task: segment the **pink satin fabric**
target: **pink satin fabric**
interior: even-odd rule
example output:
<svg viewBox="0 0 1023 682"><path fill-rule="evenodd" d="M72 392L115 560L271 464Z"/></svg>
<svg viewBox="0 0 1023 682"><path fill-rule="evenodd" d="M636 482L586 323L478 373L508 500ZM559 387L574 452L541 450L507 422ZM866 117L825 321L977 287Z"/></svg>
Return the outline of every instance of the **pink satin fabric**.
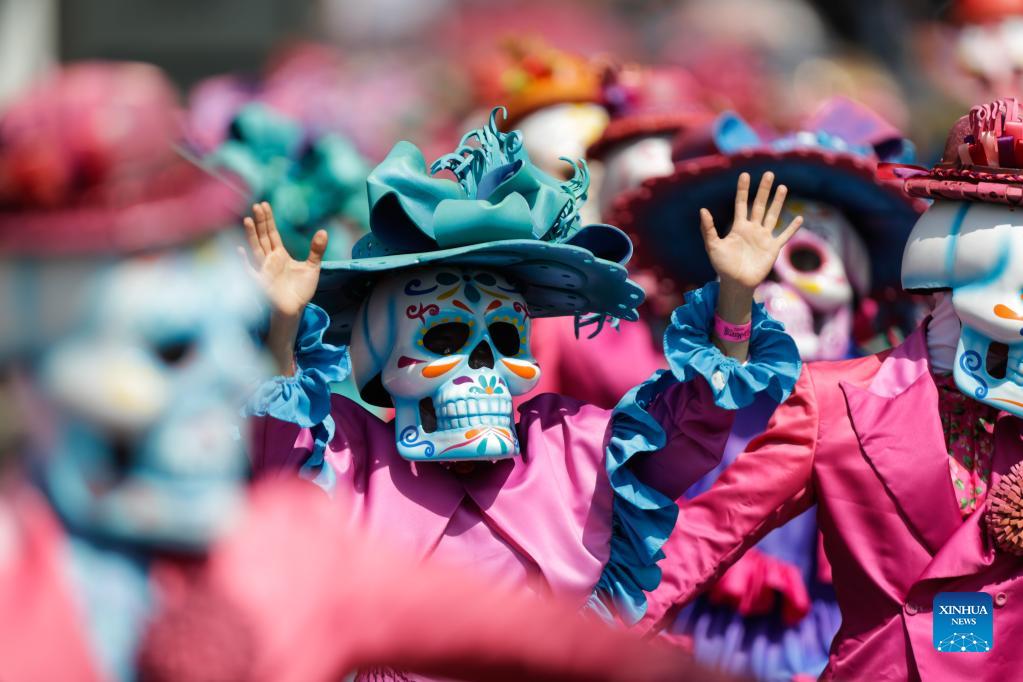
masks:
<svg viewBox="0 0 1023 682"><path fill-rule="evenodd" d="M938 396L928 359L925 330L920 328L895 350L850 361L807 364L793 394L775 414L766 432L755 439L709 491L682 506L676 532L667 544L662 587L652 595L645 628L670 621L673 611L703 590L761 537L815 503L843 619L823 680L1003 680L1018 677L1018 642L1023 635L1023 566L1017 558L995 552L985 540L981 509L963 520L957 509L938 409ZM995 598L993 651L962 656L937 653L932 642L932 600L942 591L986 591ZM1020 421L1003 414L995 426L992 484L1023 456Z"/></svg>
<svg viewBox="0 0 1023 682"><path fill-rule="evenodd" d="M397 455L393 422L384 423L344 397L334 395L332 413L337 429L325 456L337 479L337 491L353 497L352 521L375 536L386 538L418 558L436 556L450 564L471 569L503 585L542 594L557 593L580 607L588 600L610 556L613 494L603 462L611 411L547 393L522 405L517 427L522 451L519 456L492 464L481 463L470 473L460 475L439 463L411 463ZM665 449L634 462L637 475L674 500L690 485L719 461L733 414L715 406L707 383L699 379L671 387L650 408L669 436ZM253 464L257 475L293 476L308 456L312 445L311 435L293 425L266 418L255 421Z"/></svg>
<svg viewBox="0 0 1023 682"><path fill-rule="evenodd" d="M65 680L75 682L97 682L102 679L93 659L85 633L81 629L78 612L64 566L64 533L43 499L26 485L6 490L0 496L0 515L11 534L6 540L0 559L0 624L0 680Z"/></svg>
<svg viewBox="0 0 1023 682"><path fill-rule="evenodd" d="M391 666L472 680L649 680L708 679L685 655L579 617L577 608L557 601L529 599L494 587L489 580L437 565L419 566L390 545L381 545L347 528L344 500L329 500L306 484L279 480L256 485L247 509L229 534L207 556L181 560L155 559L150 571L159 604L141 647L141 679L179 682L218 679L258 682L325 682L337 680L355 668ZM15 530L14 542L0 556L0 612L10 616L0 620L0 680L95 682L100 680L61 565L66 534L43 499L28 485L0 494L0 517Z"/></svg>
<svg viewBox="0 0 1023 682"><path fill-rule="evenodd" d="M606 328L594 338L588 338L594 327L583 327L576 338L573 318L567 317L533 319L532 323L530 347L541 369L541 379L531 394L516 398L516 405L522 404L535 395L550 393L572 397L600 407L613 408L627 392L650 377L654 371L668 367L663 353L644 319L634 322L622 321L617 329Z"/></svg>

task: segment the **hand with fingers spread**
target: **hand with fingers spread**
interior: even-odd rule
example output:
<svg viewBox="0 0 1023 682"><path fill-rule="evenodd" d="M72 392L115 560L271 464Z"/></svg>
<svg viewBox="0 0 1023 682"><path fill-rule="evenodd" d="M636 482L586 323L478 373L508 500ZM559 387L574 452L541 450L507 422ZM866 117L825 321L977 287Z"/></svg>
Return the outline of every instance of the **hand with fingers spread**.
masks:
<svg viewBox="0 0 1023 682"><path fill-rule="evenodd" d="M319 277L322 260L328 241L326 231L320 230L314 235L307 260L299 261L291 257L283 245L269 203L263 202L253 206L253 217L245 218L244 223L250 247L261 282L275 312L285 316L298 317L315 292Z"/></svg>
<svg viewBox="0 0 1023 682"><path fill-rule="evenodd" d="M328 239L326 231L320 230L313 236L308 258L304 261L293 259L283 245L269 203L263 202L253 205L253 217L246 217L243 222L258 275L273 310L268 341L269 349L277 361L278 367L282 374L289 375L293 373L293 346L302 312L306 304L310 302L317 287L323 256L327 246Z"/></svg>
<svg viewBox="0 0 1023 682"><path fill-rule="evenodd" d="M710 212L706 209L700 210L701 228L707 253L721 283L717 311L718 317L733 325L745 325L750 321L753 293L757 286L764 281L772 269L782 247L802 225L802 217L796 217L779 232L776 228L787 191L784 185L779 185L769 205L774 174L766 171L762 176L751 210L748 201L750 178L748 173L741 173L737 186L734 217L731 228L724 237L719 237ZM725 354L745 361L748 342L735 343L727 340L714 339Z"/></svg>

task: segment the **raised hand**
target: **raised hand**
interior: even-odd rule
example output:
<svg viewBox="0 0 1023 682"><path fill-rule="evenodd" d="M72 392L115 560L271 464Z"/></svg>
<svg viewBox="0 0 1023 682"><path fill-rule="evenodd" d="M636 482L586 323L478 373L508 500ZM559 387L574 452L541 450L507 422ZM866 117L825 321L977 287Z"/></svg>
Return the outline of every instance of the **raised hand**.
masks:
<svg viewBox="0 0 1023 682"><path fill-rule="evenodd" d="M311 301L318 283L323 256L327 246L328 238L326 231L319 229L313 237L308 258L304 262L292 258L283 245L269 203L263 202L253 205L253 217L246 217L243 222L259 278L273 309L267 344L282 375L291 375L295 371L293 348L303 308Z"/></svg>
<svg viewBox="0 0 1023 682"><path fill-rule="evenodd" d="M783 245L789 240L802 224L802 216L796 217L776 235L775 231L788 189L783 185L779 185L768 208L768 200L774 180L773 172L764 172L750 211L748 204L750 177L748 173L741 173L737 186L734 217L730 231L722 238L718 236L711 214L707 209L700 209L701 227L707 252L713 266L724 286L747 290L751 293L768 276Z"/></svg>
<svg viewBox="0 0 1023 682"><path fill-rule="evenodd" d="M264 202L253 205L253 217L247 217L243 220L251 251L261 283L275 313L288 318L298 318L305 305L311 301L319 279L321 264L328 240L326 231L320 229L313 237L308 258L302 262L292 258L283 245L269 203Z"/></svg>
<svg viewBox="0 0 1023 682"><path fill-rule="evenodd" d="M718 236L711 214L707 209L700 209L701 227L707 253L720 281L717 315L723 320L734 325L744 325L750 321L754 289L769 275L783 245L792 237L802 224L802 216L796 217L782 230L776 234L776 228L787 191L783 184L778 187L769 206L768 201L774 179L774 173L764 172L751 210L748 204L750 177L748 173L742 173L738 180L735 201L735 211L731 229L724 238ZM741 361L746 361L749 341L737 341L715 338L715 343L724 353Z"/></svg>

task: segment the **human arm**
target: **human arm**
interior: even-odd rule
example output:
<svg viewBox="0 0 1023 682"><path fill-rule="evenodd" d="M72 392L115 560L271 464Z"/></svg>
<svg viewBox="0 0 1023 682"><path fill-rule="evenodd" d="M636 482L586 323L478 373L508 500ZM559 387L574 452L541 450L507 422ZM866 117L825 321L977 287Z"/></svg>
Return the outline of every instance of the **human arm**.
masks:
<svg viewBox="0 0 1023 682"><path fill-rule="evenodd" d="M786 186L780 184L768 206L774 178L773 172L765 172L762 176L751 208L748 199L751 179L748 173L740 174L736 190L733 221L725 236L719 236L710 213L705 207L700 212L700 226L709 259L719 277L720 291L716 307L716 316L729 325L743 326L751 322L753 291L769 274L782 247L802 225L802 216L797 216L781 230L776 229L787 192ZM747 359L749 347L748 340L722 338L715 333L712 339L721 352L741 363Z"/></svg>
<svg viewBox="0 0 1023 682"><path fill-rule="evenodd" d="M252 259L255 263L259 279L271 305L271 320L267 342L268 348L273 357L279 374L290 377L295 371L293 350L304 309L311 300L318 282L323 255L327 248L328 238L325 230L318 230L310 243L309 256L304 262L290 256L283 244L268 202L253 204L253 216L243 220Z"/></svg>
<svg viewBox="0 0 1023 682"><path fill-rule="evenodd" d="M676 611L701 592L769 531L787 522L813 505L812 468L818 440L819 413L810 370L805 368L792 394L775 412L766 431L755 439L708 491L681 505L675 529L664 548L666 559L661 562L662 580L658 589L648 596L648 609L643 622L645 629L656 628L670 620Z"/></svg>

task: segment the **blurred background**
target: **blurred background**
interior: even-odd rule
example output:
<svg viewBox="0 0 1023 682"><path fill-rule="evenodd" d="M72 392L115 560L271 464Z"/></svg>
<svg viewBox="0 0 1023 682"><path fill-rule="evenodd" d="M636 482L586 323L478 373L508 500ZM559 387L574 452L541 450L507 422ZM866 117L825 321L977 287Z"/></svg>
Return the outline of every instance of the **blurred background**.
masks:
<svg viewBox="0 0 1023 682"><path fill-rule="evenodd" d="M714 78L724 104L758 111L783 124L799 118L801 110L831 94L851 94L907 131L926 159L937 145L973 84L961 83L964 71L987 81L997 77L979 71L1015 68L1001 50L948 38L969 23L983 23L1016 3L858 0L571 0L500 3L489 0L113 0L0 0L0 106L55 63L87 59L137 60L163 67L189 99L193 115L218 116L210 97L223 109L226 88L213 88L207 80L222 73L238 76L233 88L252 91L290 65L329 65L341 100L331 103L332 124L353 137L361 151L375 161L398 133L428 146L435 135L446 139L480 103L470 72L506 36L537 35L558 47L601 59L686 65L699 78ZM314 88L322 98L322 78Z"/></svg>

